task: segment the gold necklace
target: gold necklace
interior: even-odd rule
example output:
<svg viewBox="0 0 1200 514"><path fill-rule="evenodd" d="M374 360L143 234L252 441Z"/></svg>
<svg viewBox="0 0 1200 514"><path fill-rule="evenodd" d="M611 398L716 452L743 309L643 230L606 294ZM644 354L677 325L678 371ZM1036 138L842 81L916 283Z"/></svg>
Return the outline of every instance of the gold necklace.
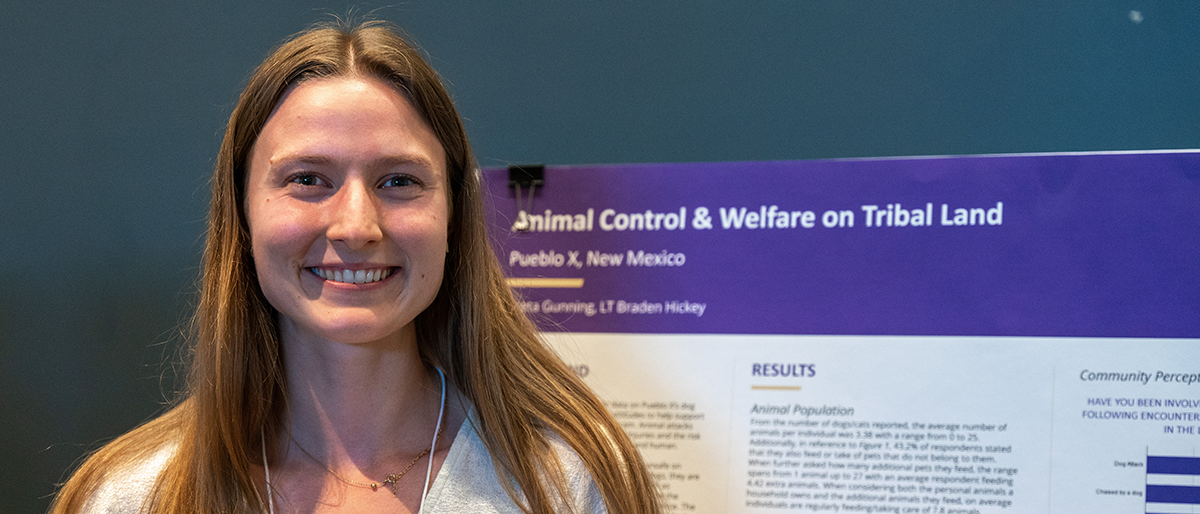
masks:
<svg viewBox="0 0 1200 514"><path fill-rule="evenodd" d="M372 489L374 492L381 484L376 482L366 483L350 479L342 476L324 464L309 452L296 440L289 430L288 433L291 440L306 456L319 465L336 478L348 484ZM389 473L382 483L390 489L394 497L398 497L398 482L421 458L430 453L430 449L427 448L417 455L403 470L398 473ZM442 430L439 429L437 435L441 434Z"/></svg>

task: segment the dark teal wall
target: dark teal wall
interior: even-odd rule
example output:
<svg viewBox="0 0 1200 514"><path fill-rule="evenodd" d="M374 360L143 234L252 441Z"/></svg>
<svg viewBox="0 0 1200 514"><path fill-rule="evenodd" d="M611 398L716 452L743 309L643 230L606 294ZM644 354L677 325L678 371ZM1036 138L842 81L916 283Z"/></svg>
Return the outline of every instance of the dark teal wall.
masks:
<svg viewBox="0 0 1200 514"><path fill-rule="evenodd" d="M407 27L451 85L483 165L800 159L873 156L1181 148L1200 147L1200 3L1192 1L961 2L765 1L737 2L466 2L413 0L378 9L378 15ZM154 414L175 385L170 365L194 296L207 197L207 178L226 118L246 76L274 43L329 13L367 12L387 4L332 2L61 2L5 0L0 6L0 445L0 512L40 513L63 472L80 454Z"/></svg>

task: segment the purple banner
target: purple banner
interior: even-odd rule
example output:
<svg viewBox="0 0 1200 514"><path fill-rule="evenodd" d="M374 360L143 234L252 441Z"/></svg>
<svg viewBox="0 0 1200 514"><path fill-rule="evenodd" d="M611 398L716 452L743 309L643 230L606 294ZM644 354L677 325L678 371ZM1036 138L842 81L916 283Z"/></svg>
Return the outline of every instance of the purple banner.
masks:
<svg viewBox="0 0 1200 514"><path fill-rule="evenodd" d="M530 207L527 188L520 203L504 169L486 169L483 174L494 214L491 227L497 253L508 274L514 281L526 311L546 329L585 332L1143 337L1200 337L1200 151L1181 152L988 156L847 160L579 166L548 167L526 216L518 217L520 207ZM515 221L528 230L513 231Z"/></svg>

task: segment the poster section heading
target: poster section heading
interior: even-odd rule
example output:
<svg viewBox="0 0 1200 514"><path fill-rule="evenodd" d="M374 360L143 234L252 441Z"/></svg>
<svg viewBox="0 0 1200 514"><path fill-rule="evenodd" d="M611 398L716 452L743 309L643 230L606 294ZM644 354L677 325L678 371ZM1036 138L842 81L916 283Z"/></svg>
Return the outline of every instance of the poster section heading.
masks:
<svg viewBox="0 0 1200 514"><path fill-rule="evenodd" d="M502 169L483 171L492 206L490 226L497 254L509 278L526 280L517 286L524 310L543 323L543 329L598 332L931 335L1017 335L1111 337L1195 337L1200 334L1200 287L1200 268L1193 265L1200 219L1200 152L1133 154L1037 155L854 160L547 167L545 185L519 202ZM543 279L568 279L547 287Z"/></svg>
<svg viewBox="0 0 1200 514"><path fill-rule="evenodd" d="M648 211L631 213L619 212L610 208L599 211L598 221L596 208L589 208L583 213L556 213L548 209L533 215L520 210L510 230L518 231L520 226L531 232L590 232L597 229L607 232L620 231L697 230L721 229L734 230L814 228L818 226L818 214L811 210L788 210L777 205L761 205L757 209L744 207L721 207L716 209L719 219L705 206L695 207L688 223L688 207L682 205L677 211L661 212ZM825 228L848 228L856 226L856 216L864 227L913 227L939 225L944 226L1003 225L1003 202L996 202L994 207L951 208L949 204L941 203L939 220L934 218L934 203L927 203L922 207L909 209L898 203L884 205L860 205L861 214L849 209L824 211L819 217L819 225Z"/></svg>

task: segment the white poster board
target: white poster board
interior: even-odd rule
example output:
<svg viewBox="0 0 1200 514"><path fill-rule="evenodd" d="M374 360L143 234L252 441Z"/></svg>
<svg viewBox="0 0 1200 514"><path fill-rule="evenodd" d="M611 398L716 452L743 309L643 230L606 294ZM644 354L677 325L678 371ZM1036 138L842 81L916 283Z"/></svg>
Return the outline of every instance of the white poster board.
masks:
<svg viewBox="0 0 1200 514"><path fill-rule="evenodd" d="M724 513L808 512L997 513L1192 512L1200 507L1200 253L1200 154L1188 151L1135 154L994 156L914 159L607 166L550 168L524 216L504 169L484 172L492 194L498 250L530 315L542 323L546 338L601 396L643 452L669 505L677 512Z"/></svg>

